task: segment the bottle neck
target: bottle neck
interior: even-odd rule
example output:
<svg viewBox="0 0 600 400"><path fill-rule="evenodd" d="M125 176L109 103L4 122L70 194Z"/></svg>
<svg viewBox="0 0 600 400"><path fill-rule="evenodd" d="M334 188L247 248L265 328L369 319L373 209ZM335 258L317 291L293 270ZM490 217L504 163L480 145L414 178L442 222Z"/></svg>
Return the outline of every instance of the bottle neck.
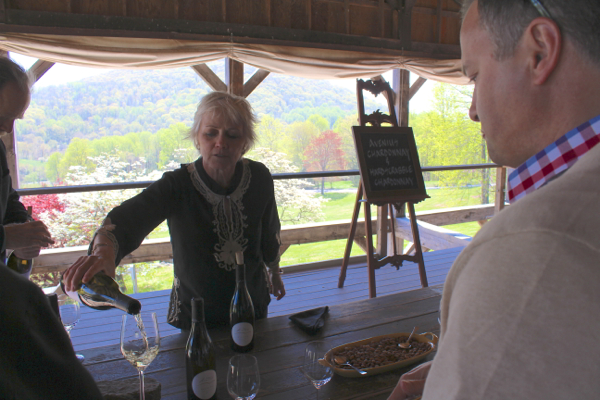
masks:
<svg viewBox="0 0 600 400"><path fill-rule="evenodd" d="M141 310L141 304L138 300L128 296L119 291L116 295L114 299L116 308L118 308L132 315L138 314Z"/></svg>
<svg viewBox="0 0 600 400"><path fill-rule="evenodd" d="M205 323L205 319L204 310L193 307L192 314L192 324L200 324L204 325Z"/></svg>
<svg viewBox="0 0 600 400"><path fill-rule="evenodd" d="M206 340L206 341L211 342L210 338L205 322L205 316L203 302L192 302L192 317L190 334L190 338L198 335Z"/></svg>
<svg viewBox="0 0 600 400"><path fill-rule="evenodd" d="M243 283L245 283L245 264L237 264L236 271L236 281L238 284Z"/></svg>

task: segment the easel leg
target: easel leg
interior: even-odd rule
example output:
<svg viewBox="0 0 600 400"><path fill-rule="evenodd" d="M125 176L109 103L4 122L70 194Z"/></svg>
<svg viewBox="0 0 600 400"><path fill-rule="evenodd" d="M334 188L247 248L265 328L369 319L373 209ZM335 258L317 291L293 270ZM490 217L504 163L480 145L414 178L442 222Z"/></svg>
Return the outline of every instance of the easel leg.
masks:
<svg viewBox="0 0 600 400"><path fill-rule="evenodd" d="M407 204L410 212L411 228L413 236L413 243L415 247L415 256L418 261L420 278L422 287L428 287L428 283L424 263L423 255L417 223L415 210L413 202L408 202Z"/></svg>
<svg viewBox="0 0 600 400"><path fill-rule="evenodd" d="M399 254L398 251L396 241L395 227L396 223L395 219L396 217L392 203L388 203L390 219L391 229L392 239L393 251L393 255L395 256Z"/></svg>
<svg viewBox="0 0 600 400"><path fill-rule="evenodd" d="M372 235L371 219L370 204L369 202L364 202L365 206L364 210L365 220L365 225L367 248L367 264L369 283L369 297L372 298L376 297L375 269L376 263L374 256L374 251Z"/></svg>
<svg viewBox="0 0 600 400"><path fill-rule="evenodd" d="M338 283L338 288L343 288L345 280L347 268L356 231L357 224L363 192L362 180L360 180L357 192L356 200L351 223L349 236L347 242L343 259L339 278Z"/></svg>

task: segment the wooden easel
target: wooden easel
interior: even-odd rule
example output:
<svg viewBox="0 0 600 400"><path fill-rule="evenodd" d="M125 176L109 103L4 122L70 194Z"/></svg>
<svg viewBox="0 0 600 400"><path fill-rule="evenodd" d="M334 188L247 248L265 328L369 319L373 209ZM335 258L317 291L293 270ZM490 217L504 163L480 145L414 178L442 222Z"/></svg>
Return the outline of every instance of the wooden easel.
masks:
<svg viewBox="0 0 600 400"><path fill-rule="evenodd" d="M428 286L416 216L414 206L414 199L399 198L383 203L370 202L366 197L363 179L361 175L353 213L350 231L346 246L338 283L338 288L343 288L349 259L355 235L361 203L364 203L364 215L365 221L367 264L369 283L369 298L376 297L375 270L389 263L398 269L405 260L418 263L422 288ZM393 104L393 91L384 79L364 81L358 78L357 83L357 98L359 114L359 126L366 126L368 122L373 126L380 126L385 122L397 127L398 125ZM411 229L413 235L415 255L399 254L396 243L394 217L395 219L394 204L406 204L410 215ZM370 207L371 203L382 207L380 214L382 221L380 221L382 240L387 240L387 217L389 211L393 241L393 255L381 257L374 252L371 212ZM365 116L363 90L367 90L376 96L381 93L386 97L390 114L382 113L378 110L369 115Z"/></svg>

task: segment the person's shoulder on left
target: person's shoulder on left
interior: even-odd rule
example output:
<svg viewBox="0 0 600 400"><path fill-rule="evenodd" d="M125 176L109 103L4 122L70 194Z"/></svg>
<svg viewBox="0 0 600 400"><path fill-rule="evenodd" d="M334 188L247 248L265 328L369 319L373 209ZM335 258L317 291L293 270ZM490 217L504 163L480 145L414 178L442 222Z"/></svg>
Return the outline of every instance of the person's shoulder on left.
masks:
<svg viewBox="0 0 600 400"><path fill-rule="evenodd" d="M92 377L76 357L69 338L39 287L0 264L0 335L0 398L55 399L101 399L102 397Z"/></svg>

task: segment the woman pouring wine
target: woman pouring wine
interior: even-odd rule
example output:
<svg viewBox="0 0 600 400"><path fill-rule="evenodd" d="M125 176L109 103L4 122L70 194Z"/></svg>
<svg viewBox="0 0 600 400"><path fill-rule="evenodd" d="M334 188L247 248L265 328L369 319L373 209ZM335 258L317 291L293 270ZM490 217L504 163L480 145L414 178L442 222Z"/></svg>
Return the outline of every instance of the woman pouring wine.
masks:
<svg viewBox="0 0 600 400"><path fill-rule="evenodd" d="M174 278L167 319L170 324L180 329L189 330L191 325L191 299L202 297L205 302L205 319L208 327L229 324L229 304L236 285L235 252L243 250L246 267L246 282L255 310L256 318L266 318L271 292L279 301L286 293L279 269L280 225L274 194L273 180L267 168L261 163L244 158L244 154L253 146L255 139L254 125L256 120L250 105L244 98L221 92L213 92L204 97L197 108L193 125L188 135L202 155L197 160L174 171L168 172L138 195L124 202L110 212L92 239L87 256L79 258L62 276L67 290L72 290L82 282L88 282L100 270L114 278L116 266L122 258L137 248L148 234L165 219L168 223L173 250Z"/></svg>

